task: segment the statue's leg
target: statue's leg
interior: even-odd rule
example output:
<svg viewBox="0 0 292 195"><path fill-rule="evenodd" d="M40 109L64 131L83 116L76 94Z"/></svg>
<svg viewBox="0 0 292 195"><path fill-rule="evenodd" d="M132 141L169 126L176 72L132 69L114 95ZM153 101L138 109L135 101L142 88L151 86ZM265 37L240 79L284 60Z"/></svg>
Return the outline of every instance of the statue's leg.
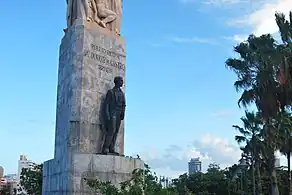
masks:
<svg viewBox="0 0 292 195"><path fill-rule="evenodd" d="M103 20L104 23L106 24L111 22L115 20L117 16L118 15L114 12L108 9L105 9L104 12L105 18Z"/></svg>
<svg viewBox="0 0 292 195"><path fill-rule="evenodd" d="M115 148L116 144L116 140L119 132L121 121L120 117L117 117L116 124L113 125L115 125L115 129L113 137L112 142L109 148L110 152L115 153L116 153Z"/></svg>
<svg viewBox="0 0 292 195"><path fill-rule="evenodd" d="M95 0L92 0L91 3L92 4L93 18L94 22L99 23L100 21L99 16L98 18L97 6Z"/></svg>
<svg viewBox="0 0 292 195"><path fill-rule="evenodd" d="M116 119L114 116L109 122L108 120L108 124L107 133L105 135L105 140L103 146L102 152L103 154L107 154L109 152L111 144L112 143L115 131L115 124Z"/></svg>
<svg viewBox="0 0 292 195"><path fill-rule="evenodd" d="M117 16L116 13L108 9L100 8L98 9L99 13L99 15L101 18L105 18L104 19L100 21L100 25L105 28L106 28L106 24L115 20Z"/></svg>

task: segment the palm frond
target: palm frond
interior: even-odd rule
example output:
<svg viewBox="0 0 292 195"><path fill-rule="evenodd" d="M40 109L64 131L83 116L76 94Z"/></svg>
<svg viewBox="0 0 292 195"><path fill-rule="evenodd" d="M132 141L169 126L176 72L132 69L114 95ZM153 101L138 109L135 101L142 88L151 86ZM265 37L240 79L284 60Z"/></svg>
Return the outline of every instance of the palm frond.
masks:
<svg viewBox="0 0 292 195"><path fill-rule="evenodd" d="M243 136L247 136L251 134L250 133L248 130L246 130L243 128L237 125L233 125L232 127L236 130L240 132Z"/></svg>
<svg viewBox="0 0 292 195"><path fill-rule="evenodd" d="M287 30L287 25L285 17L286 16L282 13L276 12L275 15L275 19L278 26L280 32L281 38L284 43L288 41L289 40L287 32L288 28Z"/></svg>
<svg viewBox="0 0 292 195"><path fill-rule="evenodd" d="M238 106L241 107L240 105L243 105L241 106L246 107L253 103L255 100L255 91L252 89L248 89L250 90L244 90L244 91L241 96L239 100L238 101Z"/></svg>
<svg viewBox="0 0 292 195"><path fill-rule="evenodd" d="M246 142L247 138L246 140L246 137L242 136L235 136L235 141L236 139L237 143L242 144L240 143Z"/></svg>
<svg viewBox="0 0 292 195"><path fill-rule="evenodd" d="M235 81L234 86L237 92L241 91L240 90L248 88L250 86L250 82L249 81L245 79L243 79Z"/></svg>

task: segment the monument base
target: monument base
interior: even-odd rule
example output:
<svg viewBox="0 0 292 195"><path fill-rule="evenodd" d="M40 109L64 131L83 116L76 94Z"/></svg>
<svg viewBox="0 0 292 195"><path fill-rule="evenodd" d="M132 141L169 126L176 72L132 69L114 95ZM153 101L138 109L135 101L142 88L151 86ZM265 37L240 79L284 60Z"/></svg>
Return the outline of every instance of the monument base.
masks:
<svg viewBox="0 0 292 195"><path fill-rule="evenodd" d="M43 186L42 195L86 195L97 194L92 192L84 180L84 178L94 178L100 181L110 181L114 185L118 187L120 183L129 180L132 176L132 172L136 169L144 169L144 163L142 160L130 157L115 156L109 155L83 154L74 154L72 157L72 164L71 168L66 169L63 165L67 162L60 163L53 159L45 162L43 166Z"/></svg>

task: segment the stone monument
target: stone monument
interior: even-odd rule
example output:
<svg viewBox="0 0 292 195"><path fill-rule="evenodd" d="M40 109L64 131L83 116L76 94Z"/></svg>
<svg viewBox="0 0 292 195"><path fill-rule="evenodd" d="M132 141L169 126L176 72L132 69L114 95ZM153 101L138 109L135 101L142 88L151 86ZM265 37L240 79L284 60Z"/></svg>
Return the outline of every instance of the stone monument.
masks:
<svg viewBox="0 0 292 195"><path fill-rule="evenodd" d="M61 42L59 57L56 120L55 143L54 159L45 162L43 168L43 195L86 195L91 193L83 178L93 177L103 181L110 181L116 185L131 178L133 169L144 168L144 163L139 159L124 157L124 129L125 97L123 92L125 88L123 82L125 78L126 60L125 42L120 33L120 29L122 10L122 0L67 0L67 26L64 30L65 34Z"/></svg>

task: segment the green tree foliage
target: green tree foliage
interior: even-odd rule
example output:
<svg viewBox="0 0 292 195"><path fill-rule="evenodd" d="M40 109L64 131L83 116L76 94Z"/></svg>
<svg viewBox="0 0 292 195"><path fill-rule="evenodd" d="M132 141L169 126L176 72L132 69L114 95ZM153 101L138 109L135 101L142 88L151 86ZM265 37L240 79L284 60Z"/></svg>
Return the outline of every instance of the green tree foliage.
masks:
<svg viewBox="0 0 292 195"><path fill-rule="evenodd" d="M23 188L19 190L24 190L30 195L41 195L42 193L42 174L43 164L37 165L39 164L35 164L31 167L22 169L20 179L21 188Z"/></svg>
<svg viewBox="0 0 292 195"><path fill-rule="evenodd" d="M196 173L186 177L187 185L187 187L192 193L199 194L228 194L228 182L226 174L224 170L220 170L220 169L219 165L215 164L210 164L205 174L201 173Z"/></svg>
<svg viewBox="0 0 292 195"><path fill-rule="evenodd" d="M101 182L95 179L93 179L85 178L85 180L89 186L93 191L102 193L104 195L142 195L143 193L149 195L177 195L177 194L174 189L166 189L162 188L162 185L158 183L158 178L154 175L152 174L148 165L145 165L145 169L143 170L134 170L133 175L131 179L120 184L121 185L121 189L116 188L116 187L109 182Z"/></svg>
<svg viewBox="0 0 292 195"><path fill-rule="evenodd" d="M178 178L172 181L171 185L164 187L160 184L156 175L151 172L149 167L145 164L145 170L135 170L133 173L133 177L128 181L121 183L121 189L118 189L109 182L101 182L95 179L89 178L85 179L90 188L95 192L100 192L104 195L142 195L144 191L144 195L251 195L252 193L251 169L248 167L242 167L236 164L223 170L216 164L210 164L206 173L201 173L199 172L191 175L185 174L180 175ZM32 169L23 171L21 182L29 194L40 195L42 183L41 176L41 165L36 165L37 169ZM279 190L280 194L288 194L289 190L289 184L287 171L283 169L277 169L277 179L279 182ZM270 189L271 181L267 172L263 171L261 176L262 190L263 194L270 194ZM25 176L28 179L24 179Z"/></svg>
<svg viewBox="0 0 292 195"><path fill-rule="evenodd" d="M216 164L210 164L206 173L195 173L191 175L185 174L180 175L178 178L173 180L171 185L164 189L159 183L156 176L151 173L148 166L145 170L138 170L134 171L132 179L121 184L121 189L118 189L109 182L101 182L95 179L85 179L90 188L95 192L100 192L106 195L143 195L143 191L145 195L251 195L252 193L251 169L248 167L242 167L236 164L223 170ZM277 179L279 182L279 190L280 194L288 194L288 179L287 171L283 169L277 169ZM270 189L271 181L265 171L260 178L262 182L262 194L270 194Z"/></svg>

